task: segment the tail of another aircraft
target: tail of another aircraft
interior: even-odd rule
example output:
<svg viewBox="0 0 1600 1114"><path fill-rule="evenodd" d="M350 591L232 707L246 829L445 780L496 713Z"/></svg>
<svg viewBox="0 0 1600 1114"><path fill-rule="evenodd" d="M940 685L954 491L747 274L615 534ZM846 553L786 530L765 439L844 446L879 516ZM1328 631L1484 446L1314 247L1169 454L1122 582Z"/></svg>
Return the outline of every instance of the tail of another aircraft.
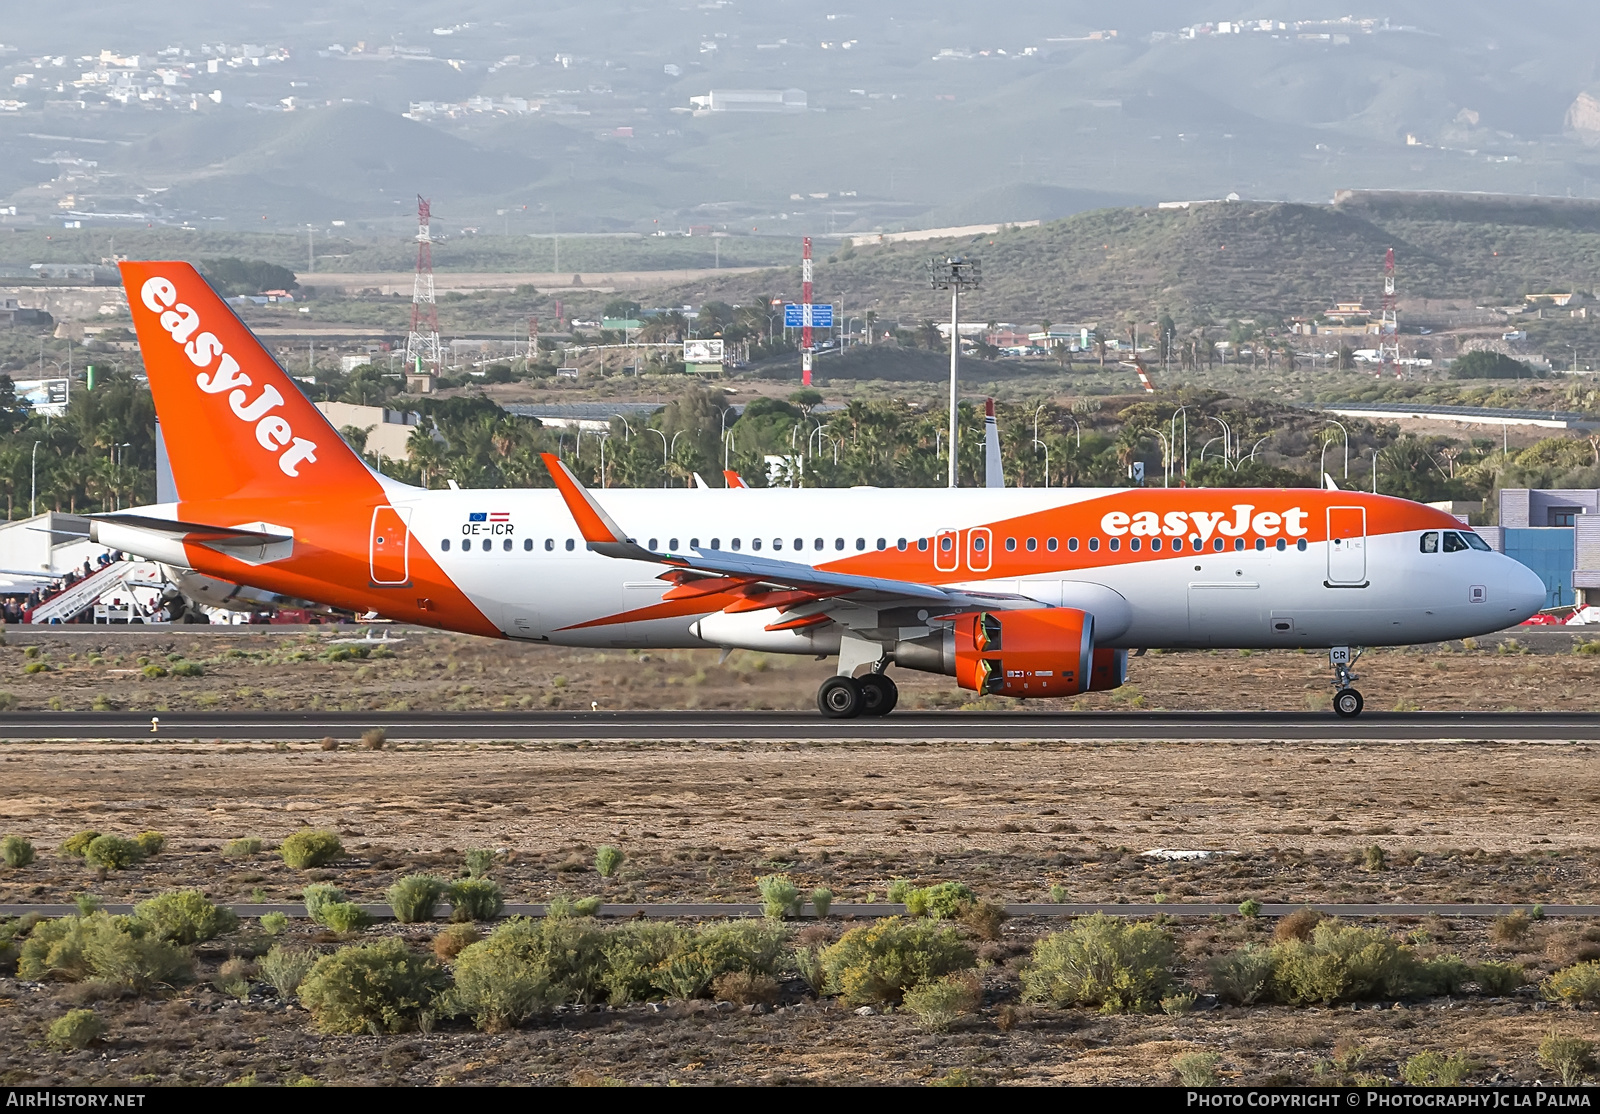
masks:
<svg viewBox="0 0 1600 1114"><path fill-rule="evenodd" d="M372 473L246 327L190 263L122 262L121 271L155 405L176 497L189 503L229 498L303 499L341 492L366 496L376 488Z"/></svg>

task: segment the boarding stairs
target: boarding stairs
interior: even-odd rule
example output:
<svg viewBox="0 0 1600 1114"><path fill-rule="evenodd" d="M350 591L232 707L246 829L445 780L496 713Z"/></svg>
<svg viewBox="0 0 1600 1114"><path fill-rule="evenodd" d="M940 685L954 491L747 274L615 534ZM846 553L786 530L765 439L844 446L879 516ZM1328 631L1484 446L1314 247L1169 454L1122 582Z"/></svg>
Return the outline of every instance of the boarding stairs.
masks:
<svg viewBox="0 0 1600 1114"><path fill-rule="evenodd" d="M24 613L24 622L33 624L68 623L105 598L119 591L128 592L135 587L159 589L165 582L159 565L148 562L114 561L102 567Z"/></svg>

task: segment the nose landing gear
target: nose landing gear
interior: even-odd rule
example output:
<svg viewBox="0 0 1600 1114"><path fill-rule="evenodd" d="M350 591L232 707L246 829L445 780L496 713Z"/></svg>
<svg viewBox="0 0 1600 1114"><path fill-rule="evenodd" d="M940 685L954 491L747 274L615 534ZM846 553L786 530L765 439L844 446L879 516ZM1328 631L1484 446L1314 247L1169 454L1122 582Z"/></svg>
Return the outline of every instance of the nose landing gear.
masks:
<svg viewBox="0 0 1600 1114"><path fill-rule="evenodd" d="M1335 714L1342 718L1352 718L1360 715L1364 707L1364 700L1361 693L1352 686L1359 678L1352 668L1362 653L1361 649L1345 646L1329 648L1329 660L1335 671L1333 683L1336 689L1332 703Z"/></svg>

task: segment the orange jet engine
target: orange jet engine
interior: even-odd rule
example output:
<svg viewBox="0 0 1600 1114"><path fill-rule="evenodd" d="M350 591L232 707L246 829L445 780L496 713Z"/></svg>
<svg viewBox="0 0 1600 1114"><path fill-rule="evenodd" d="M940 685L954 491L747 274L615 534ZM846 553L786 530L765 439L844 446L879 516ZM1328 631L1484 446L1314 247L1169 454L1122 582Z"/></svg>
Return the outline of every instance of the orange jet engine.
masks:
<svg viewBox="0 0 1600 1114"><path fill-rule="evenodd" d="M1083 611L1066 607L996 612L978 612L959 615L954 620L956 675L959 686L986 694L1020 697L1056 697L1076 695L1089 690L1091 665L1098 658L1093 647L1093 616Z"/></svg>

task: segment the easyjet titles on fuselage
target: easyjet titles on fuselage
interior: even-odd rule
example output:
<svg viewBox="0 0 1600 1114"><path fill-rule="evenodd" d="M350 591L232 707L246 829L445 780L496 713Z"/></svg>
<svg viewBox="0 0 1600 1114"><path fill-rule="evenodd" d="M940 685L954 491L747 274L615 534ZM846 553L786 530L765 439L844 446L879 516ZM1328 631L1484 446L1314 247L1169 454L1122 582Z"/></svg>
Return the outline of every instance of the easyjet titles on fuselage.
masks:
<svg viewBox="0 0 1600 1114"><path fill-rule="evenodd" d="M1236 504L1231 507L1232 517L1224 511L1169 511L1162 515L1154 511L1125 512L1112 510L1101 517L1100 528L1107 536L1166 537L1183 537L1194 534L1206 542L1215 533L1236 538L1252 532L1258 536L1270 538L1281 532L1292 538L1302 537L1310 533L1303 523L1309 514L1297 505L1281 512L1267 511L1255 512L1255 504Z"/></svg>

